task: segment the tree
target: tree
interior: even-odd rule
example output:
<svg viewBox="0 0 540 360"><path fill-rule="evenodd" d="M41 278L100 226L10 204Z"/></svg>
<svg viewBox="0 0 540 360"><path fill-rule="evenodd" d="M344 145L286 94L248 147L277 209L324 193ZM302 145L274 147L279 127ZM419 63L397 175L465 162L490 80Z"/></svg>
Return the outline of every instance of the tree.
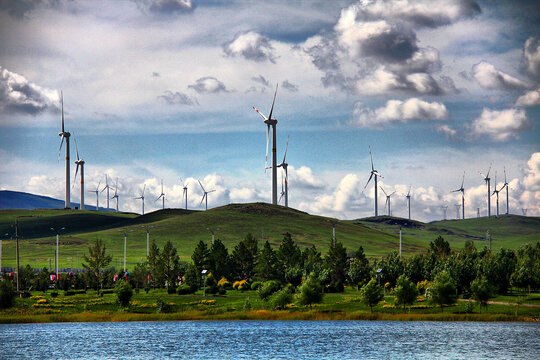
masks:
<svg viewBox="0 0 540 360"><path fill-rule="evenodd" d="M382 269L382 277L385 282L389 282L391 287L395 286L397 279L404 271L404 265L397 251L392 251L388 256L384 257L378 266Z"/></svg>
<svg viewBox="0 0 540 360"><path fill-rule="evenodd" d="M300 305L308 305L310 306L315 303L321 303L324 295L323 289L321 285L317 280L315 274L311 273L298 289L297 299Z"/></svg>
<svg viewBox="0 0 540 360"><path fill-rule="evenodd" d="M335 242L331 239L328 253L325 259L325 264L326 268L330 270L331 287L340 292L343 291L343 285L346 277L347 255L346 249L341 242Z"/></svg>
<svg viewBox="0 0 540 360"><path fill-rule="evenodd" d="M507 292L510 285L511 276L514 272L516 268L517 260L516 254L512 250L501 248L496 254L488 253L481 259L478 265L479 269L478 271L481 276L486 278L490 283L496 287L496 291L501 294L505 294Z"/></svg>
<svg viewBox="0 0 540 360"><path fill-rule="evenodd" d="M153 288L160 285L161 281L161 273L160 250L156 244L154 239L151 244L149 249L148 264L148 269Z"/></svg>
<svg viewBox="0 0 540 360"><path fill-rule="evenodd" d="M381 301L384 299L382 288L377 283L375 279L371 279L367 284L362 287L360 294L360 298L362 302L370 307L370 311L373 312L373 306L377 305Z"/></svg>
<svg viewBox="0 0 540 360"><path fill-rule="evenodd" d="M277 256L280 262L282 263L284 271L285 272L290 269L301 265L301 252L299 248L292 238L291 234L287 232L284 235L283 239L277 252Z"/></svg>
<svg viewBox="0 0 540 360"><path fill-rule="evenodd" d="M309 274L316 271L317 275L320 270L321 264L322 262L321 253L317 250L315 245L311 245L313 247L304 249L302 254L304 265L304 270L306 274Z"/></svg>
<svg viewBox="0 0 540 360"><path fill-rule="evenodd" d="M130 275L130 283L135 284L133 285L137 288L143 287L146 280L146 277L148 273L148 268L147 263L137 263L134 268Z"/></svg>
<svg viewBox="0 0 540 360"><path fill-rule="evenodd" d="M540 242L537 242L535 247L529 244L524 245L518 249L518 260L516 266L515 271L511 277L511 281L513 285L522 288L528 288L530 294L531 288L538 288L540 285Z"/></svg>
<svg viewBox="0 0 540 360"><path fill-rule="evenodd" d="M257 262L255 269L257 276L260 280L265 281L279 278L277 269L276 268L277 261L277 257L269 242L266 241L258 257Z"/></svg>
<svg viewBox="0 0 540 360"><path fill-rule="evenodd" d="M4 309L9 308L13 305L14 299L16 295L16 292L13 286L11 281L7 279L5 279L0 282L0 309Z"/></svg>
<svg viewBox="0 0 540 360"><path fill-rule="evenodd" d="M253 255L246 245L244 241L242 241L234 247L232 254L232 260L234 264L234 271L237 278L241 280L249 280L253 276L254 262L255 257Z"/></svg>
<svg viewBox="0 0 540 360"><path fill-rule="evenodd" d="M172 245L171 241L167 241L164 246L163 251L160 258L161 266L162 273L168 290L171 285L174 286L177 277L179 273L180 268L179 261L179 257L177 253L177 249Z"/></svg>
<svg viewBox="0 0 540 360"><path fill-rule="evenodd" d="M434 242L430 242L430 250L434 253L441 258L448 256L450 253L450 246L448 242L441 236L438 236L435 240Z"/></svg>
<svg viewBox="0 0 540 360"><path fill-rule="evenodd" d="M230 277L230 258L227 249L223 243L220 239L216 239L211 246L208 257L208 269L213 275L217 282L223 277L228 278Z"/></svg>
<svg viewBox="0 0 540 360"><path fill-rule="evenodd" d="M416 285L412 282L405 276L401 275L397 280L396 286L394 290L394 293L396 297L396 305L403 305L404 310L406 305L412 305L417 298L418 292Z"/></svg>
<svg viewBox="0 0 540 360"><path fill-rule="evenodd" d="M112 259L112 256L106 254L106 248L101 239L96 239L93 245L89 245L88 250L88 257L85 253L83 256L83 266L88 272L96 281L98 295L105 275L104 270L110 263Z"/></svg>
<svg viewBox="0 0 540 360"><path fill-rule="evenodd" d="M455 303L457 298L456 293L456 289L448 272L446 271L442 271L436 275L434 280L431 285L430 290L430 302L441 307L441 312L443 312L443 305L450 305Z"/></svg>
<svg viewBox="0 0 540 360"><path fill-rule="evenodd" d="M412 282L417 283L425 279L424 272L424 259L423 255L418 254L410 258L405 262L404 267L404 273Z"/></svg>
<svg viewBox="0 0 540 360"><path fill-rule="evenodd" d="M131 299L133 295L133 292L131 287L127 281L120 280L116 282L114 289L115 295L116 293L118 303L124 308L128 307Z"/></svg>
<svg viewBox="0 0 540 360"><path fill-rule="evenodd" d="M199 288L200 280L202 277L201 273L199 272L194 264L190 264L186 272L185 277L185 282L190 288L190 292L194 292Z"/></svg>
<svg viewBox="0 0 540 360"><path fill-rule="evenodd" d="M198 274L202 274L201 273L203 269L207 269L208 265L208 258L209 252L206 244L201 239L197 245L191 257L194 265L195 265ZM199 287L202 286L202 280L199 276Z"/></svg>
<svg viewBox="0 0 540 360"><path fill-rule="evenodd" d="M486 278L482 278L476 279L471 283L471 292L474 300L478 302L481 310L482 307L487 308L487 303L489 298L493 296L494 289L493 287Z"/></svg>
<svg viewBox="0 0 540 360"><path fill-rule="evenodd" d="M349 265L347 275L350 281L351 285L356 285L358 290L359 290L362 285L369 280L370 274L370 270L369 263L367 259L363 260L358 258L354 258L349 261Z"/></svg>

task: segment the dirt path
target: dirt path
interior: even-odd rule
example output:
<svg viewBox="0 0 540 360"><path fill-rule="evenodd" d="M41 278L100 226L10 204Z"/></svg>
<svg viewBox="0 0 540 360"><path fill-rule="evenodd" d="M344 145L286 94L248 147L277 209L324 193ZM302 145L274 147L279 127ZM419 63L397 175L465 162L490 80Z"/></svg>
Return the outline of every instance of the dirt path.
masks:
<svg viewBox="0 0 540 360"><path fill-rule="evenodd" d="M518 304L514 303L502 302L495 301L489 301L486 303L491 304L502 305L513 306L511 305L515 306ZM532 304L519 304L519 306L524 307L540 308L540 305ZM458 301L469 302L470 302L475 300L467 299L458 299Z"/></svg>

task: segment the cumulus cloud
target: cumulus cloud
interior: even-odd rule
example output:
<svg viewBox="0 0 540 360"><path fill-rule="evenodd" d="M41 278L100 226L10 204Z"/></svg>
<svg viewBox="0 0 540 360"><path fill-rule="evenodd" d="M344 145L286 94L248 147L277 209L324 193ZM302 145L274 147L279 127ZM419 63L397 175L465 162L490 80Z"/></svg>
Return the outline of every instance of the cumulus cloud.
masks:
<svg viewBox="0 0 540 360"><path fill-rule="evenodd" d="M151 12L158 14L168 15L180 13L188 13L194 11L196 6L193 0L135 0L140 7Z"/></svg>
<svg viewBox="0 0 540 360"><path fill-rule="evenodd" d="M540 88L538 88L538 89L530 91L519 97L516 101L516 106L525 107L537 106L540 105Z"/></svg>
<svg viewBox="0 0 540 360"><path fill-rule="evenodd" d="M289 183L294 183L295 188L312 189L320 189L325 185L313 175L311 168L306 166L302 166L297 169L293 166L289 166L288 169Z"/></svg>
<svg viewBox="0 0 540 360"><path fill-rule="evenodd" d="M540 38L535 37L531 37L526 40L524 45L523 54L523 65L527 73L538 79L540 76Z"/></svg>
<svg viewBox="0 0 540 360"><path fill-rule="evenodd" d="M216 93L223 92L228 92L228 91L223 83L214 77L203 77L196 80L195 84L190 85L187 87L194 90L200 94Z"/></svg>
<svg viewBox="0 0 540 360"><path fill-rule="evenodd" d="M525 82L496 69L491 63L483 61L472 66L472 75L477 82L484 88L489 89L522 89L530 86Z"/></svg>
<svg viewBox="0 0 540 360"><path fill-rule="evenodd" d="M8 113L18 113L23 114L36 115L49 110L57 110L60 99L57 91L44 88L28 81L24 76L10 71L0 66L0 109Z"/></svg>
<svg viewBox="0 0 540 360"><path fill-rule="evenodd" d="M287 80L286 80L282 82L282 86L285 90L286 89L291 92L297 92L298 90L298 86L292 83Z"/></svg>
<svg viewBox="0 0 540 360"><path fill-rule="evenodd" d="M533 153L527 163L528 167L525 171L523 182L524 188L523 192L520 197L521 202L523 207L533 211L538 215L540 212L540 152L535 152L537 153Z"/></svg>
<svg viewBox="0 0 540 360"><path fill-rule="evenodd" d="M399 100L389 100L384 107L378 108L374 110L362 107L362 103L357 103L353 112L355 118L350 124L360 127L364 127L382 129L386 125L390 123L435 120L446 120L448 117L448 111L444 104L436 102L427 102L417 98L411 98L405 101Z"/></svg>
<svg viewBox="0 0 540 360"><path fill-rule="evenodd" d="M186 94L178 92L173 92L169 90L168 90L162 95L158 96L158 98L163 100L167 103L171 105L191 105L198 104L198 101L194 98L190 97Z"/></svg>
<svg viewBox="0 0 540 360"><path fill-rule="evenodd" d="M481 115L474 120L471 127L473 134L481 136L486 135L493 141L506 141L512 138L518 138L517 133L526 130L530 128L530 122L523 109L508 109L500 111L484 108Z"/></svg>
<svg viewBox="0 0 540 360"><path fill-rule="evenodd" d="M275 57L272 52L273 48L268 38L253 31L237 34L234 39L222 45L225 55L231 57L237 57L239 56L252 61L260 62L268 60L273 63L275 62Z"/></svg>
<svg viewBox="0 0 540 360"><path fill-rule="evenodd" d="M455 137L457 135L457 131L453 128L446 124L442 124L444 125L438 125L436 128L437 132L442 133L451 138Z"/></svg>

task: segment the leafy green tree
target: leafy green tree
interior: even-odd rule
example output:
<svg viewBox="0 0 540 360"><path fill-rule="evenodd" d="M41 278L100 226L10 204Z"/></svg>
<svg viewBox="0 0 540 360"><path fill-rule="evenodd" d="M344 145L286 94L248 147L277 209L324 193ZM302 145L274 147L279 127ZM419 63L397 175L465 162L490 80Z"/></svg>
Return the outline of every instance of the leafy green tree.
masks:
<svg viewBox="0 0 540 360"><path fill-rule="evenodd" d="M424 255L418 254L407 260L404 264L404 268L403 272L412 282L417 283L425 279L424 270Z"/></svg>
<svg viewBox="0 0 540 360"><path fill-rule="evenodd" d="M185 274L184 279L185 277L185 282L190 288L191 292L194 292L199 288L200 280L202 277L201 273L198 270L194 264L190 264Z"/></svg>
<svg viewBox="0 0 540 360"><path fill-rule="evenodd" d="M299 248L292 238L291 234L287 232L284 235L283 239L277 252L277 256L282 265L285 272L292 268L301 266L301 252Z"/></svg>
<svg viewBox="0 0 540 360"><path fill-rule="evenodd" d="M45 266L33 280L32 283L33 288L38 291L46 291L50 282L50 275L48 270Z"/></svg>
<svg viewBox="0 0 540 360"><path fill-rule="evenodd" d="M285 271L284 276L285 282L290 284L296 287L301 284L302 280L303 273L302 269L298 266L294 266L296 267L289 268Z"/></svg>
<svg viewBox="0 0 540 360"><path fill-rule="evenodd" d="M128 282L121 280L120 280L116 282L114 289L114 293L116 294L118 303L124 308L128 307L130 302L133 295L133 291L131 287Z"/></svg>
<svg viewBox="0 0 540 360"><path fill-rule="evenodd" d="M394 288L394 293L396 297L396 305L403 305L404 310L406 305L412 305L416 299L418 295L418 291L416 285L412 282L405 276L401 275L397 280L395 290Z"/></svg>
<svg viewBox="0 0 540 360"><path fill-rule="evenodd" d="M501 294L505 294L510 286L511 275L515 272L517 262L517 258L514 251L502 248L495 254L489 252L478 262L478 271L481 276L485 278L494 286L496 291Z"/></svg>
<svg viewBox="0 0 540 360"><path fill-rule="evenodd" d="M490 284L488 280L484 278L476 279L471 283L471 292L473 297L480 305L480 309L483 307L487 309L488 302L489 298L493 296L494 291L494 287Z"/></svg>
<svg viewBox="0 0 540 360"><path fill-rule="evenodd" d="M232 259L234 266L234 272L237 279L244 280L244 279L248 280L252 278L254 273L255 260L255 256L251 252L245 242L246 241L242 241L236 245L233 251L232 255Z"/></svg>
<svg viewBox="0 0 540 360"><path fill-rule="evenodd" d="M265 281L279 278L279 273L277 269L277 257L274 251L268 241L266 241L258 257L257 262L255 269L257 276L260 280Z"/></svg>
<svg viewBox="0 0 540 360"><path fill-rule="evenodd" d="M223 277L230 278L231 269L230 268L230 263L231 263L227 248L220 239L216 239L211 246L208 257L208 269L213 275L217 282Z"/></svg>
<svg viewBox="0 0 540 360"><path fill-rule="evenodd" d="M87 271L88 274L96 280L97 290L98 295L101 287L106 274L104 273L105 268L109 265L112 260L112 256L106 254L106 247L103 243L101 239L96 239L93 245L89 245L88 250L88 257L85 253L83 256L83 266Z"/></svg>
<svg viewBox="0 0 540 360"><path fill-rule="evenodd" d="M448 241L445 240L442 236L438 236L433 242L430 242L430 251L437 255L438 257L442 258L450 255L451 250Z"/></svg>
<svg viewBox="0 0 540 360"><path fill-rule="evenodd" d="M207 246L203 241L199 241L191 257L194 264L199 275L203 269L208 269L208 260L209 252ZM202 280L199 276L199 287L203 286L202 285Z"/></svg>
<svg viewBox="0 0 540 360"><path fill-rule="evenodd" d="M441 306L441 312L443 312L443 305L450 305L455 303L457 298L456 293L456 289L448 272L446 271L442 271L435 276L434 280L431 285L429 295L430 293L430 303Z"/></svg>
<svg viewBox="0 0 540 360"><path fill-rule="evenodd" d="M377 305L377 304L384 299L382 288L377 283L375 279L371 279L368 283L361 288L360 295L361 302L370 307L370 311L373 312L373 306Z"/></svg>
<svg viewBox="0 0 540 360"><path fill-rule="evenodd" d="M161 269L161 256L159 247L156 244L154 240L153 240L149 247L148 266L148 270L150 277L150 281L152 282L152 286L154 289L157 285L158 288L162 282Z"/></svg>
<svg viewBox="0 0 540 360"><path fill-rule="evenodd" d="M134 268L130 275L130 283L132 283L133 284L135 288L143 288L146 281L148 272L148 268L147 263L137 263Z"/></svg>
<svg viewBox="0 0 540 360"><path fill-rule="evenodd" d="M180 271L179 257L177 253L177 250L170 241L167 241L164 246L163 251L160 258L162 273L164 278L167 289L171 287L175 287L176 280Z"/></svg>
<svg viewBox="0 0 540 360"><path fill-rule="evenodd" d="M281 286L279 282L275 280L270 280L265 282L259 287L257 291L261 299L261 300L266 301L271 295L280 290Z"/></svg>
<svg viewBox="0 0 540 360"><path fill-rule="evenodd" d="M20 281L20 289L23 290L29 290L32 284L32 282L34 278L34 272L32 267L28 264L26 266L21 268Z"/></svg>
<svg viewBox="0 0 540 360"><path fill-rule="evenodd" d="M305 306L307 305L311 306L313 304L317 303L321 303L324 295L323 288L317 280L316 276L312 272L298 289L297 299L300 304Z"/></svg>
<svg viewBox="0 0 540 360"><path fill-rule="evenodd" d="M326 256L324 260L325 266L330 272L330 284L332 288L339 292L343 291L343 285L345 281L346 277L347 265L347 253L346 249L341 242L331 240L330 242L328 254Z"/></svg>
<svg viewBox="0 0 540 360"><path fill-rule="evenodd" d="M278 309L281 310L285 309L288 304L292 303L293 297L293 293L292 286L288 285L273 294L270 300L270 302L272 305L274 309Z"/></svg>
<svg viewBox="0 0 540 360"><path fill-rule="evenodd" d="M381 268L382 277L385 282L389 282L391 287L395 286L397 279L404 271L404 265L402 260L397 251L392 251L389 255L383 258L378 264L378 268Z"/></svg>
<svg viewBox="0 0 540 360"><path fill-rule="evenodd" d="M302 254L304 266L304 270L305 274L309 274L313 272L318 274L321 268L322 261L321 254L317 249L315 245L312 245L312 247L304 249Z"/></svg>
<svg viewBox="0 0 540 360"><path fill-rule="evenodd" d="M16 292L13 286L11 281L7 279L5 279L0 282L0 309L4 309L12 307L13 305L16 294Z"/></svg>
<svg viewBox="0 0 540 360"><path fill-rule="evenodd" d="M470 293L470 284L475 279L477 272L477 260L475 255L460 252L460 253L451 255L445 259L444 268L449 273L458 292L466 295Z"/></svg>
<svg viewBox="0 0 540 360"><path fill-rule="evenodd" d="M535 246L528 244L521 246L518 250L518 259L514 273L511 277L511 281L514 286L524 289L528 288L529 294L532 288L540 288L540 242L537 242Z"/></svg>
<svg viewBox="0 0 540 360"><path fill-rule="evenodd" d="M348 271L347 269L347 275L351 285L356 285L358 290L370 279L370 274L371 270L367 259L354 258L349 261Z"/></svg>

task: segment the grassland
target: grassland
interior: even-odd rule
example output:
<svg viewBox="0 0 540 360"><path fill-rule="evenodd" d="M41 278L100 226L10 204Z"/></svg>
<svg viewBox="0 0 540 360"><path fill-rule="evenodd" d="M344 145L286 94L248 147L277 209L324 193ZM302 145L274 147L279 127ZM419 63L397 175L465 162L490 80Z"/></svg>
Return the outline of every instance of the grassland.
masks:
<svg viewBox="0 0 540 360"><path fill-rule="evenodd" d="M302 248L314 245L325 253L333 233L330 218L315 216L289 208L261 203L246 204L232 204L202 212L177 209L168 209L157 211L141 216L130 213L121 213L68 210L0 210L0 234L8 233L13 237L15 232L13 225L19 216L20 254L20 264L36 267L48 266L50 258L54 265L55 233L49 229L66 227L60 237L60 268L81 267L81 256L86 253L89 242L99 238L106 244L108 252L114 256L112 264L118 267L123 257L123 230L128 232L127 262L129 268L146 256L146 228L152 226L149 237L161 247L168 239L175 245L182 260L189 261L195 245L201 240L209 241L211 236L207 228L220 229L216 234L230 250L249 232L255 235L261 244L267 240L274 246L278 246L285 232L290 232L298 245ZM493 250L502 247L515 249L524 243L533 243L540 240L540 218L510 215L498 217L424 223L384 216L341 222L336 227L337 238L351 251L363 246L368 257L381 257L399 248L399 228L401 224L403 233L403 253L405 257L424 251L438 235L442 235L455 248L461 248L467 239L473 239L479 248L484 247L486 230L490 230ZM15 267L15 241L3 237L2 267Z"/></svg>
<svg viewBox="0 0 540 360"><path fill-rule="evenodd" d="M275 310L267 303L261 301L256 291L243 291L229 290L225 295L203 297L201 291L191 295L168 295L165 290L150 290L149 294L142 291L134 296L129 308L121 310L113 294L98 295L90 289L86 294L65 296L61 293L56 297L52 297L50 292L33 292L31 298L17 299L15 307L0 312L0 323L57 322L124 321L193 320L385 320L408 321L415 320L432 321L536 321L540 315L540 294L514 294L492 299L493 301L506 303L510 305L489 305L482 313L476 304L471 313L466 311L466 302L460 301L453 306L445 307L443 312L437 307L431 306L420 297L412 307L405 310L394 307L394 297L388 294L383 301L374 307L374 312L360 302L358 291L352 288L346 288L344 293L334 294L326 294L321 304L305 307L292 303L283 310ZM159 298L170 306L170 313L157 313L157 304ZM245 302L249 297L250 309L245 309Z"/></svg>

